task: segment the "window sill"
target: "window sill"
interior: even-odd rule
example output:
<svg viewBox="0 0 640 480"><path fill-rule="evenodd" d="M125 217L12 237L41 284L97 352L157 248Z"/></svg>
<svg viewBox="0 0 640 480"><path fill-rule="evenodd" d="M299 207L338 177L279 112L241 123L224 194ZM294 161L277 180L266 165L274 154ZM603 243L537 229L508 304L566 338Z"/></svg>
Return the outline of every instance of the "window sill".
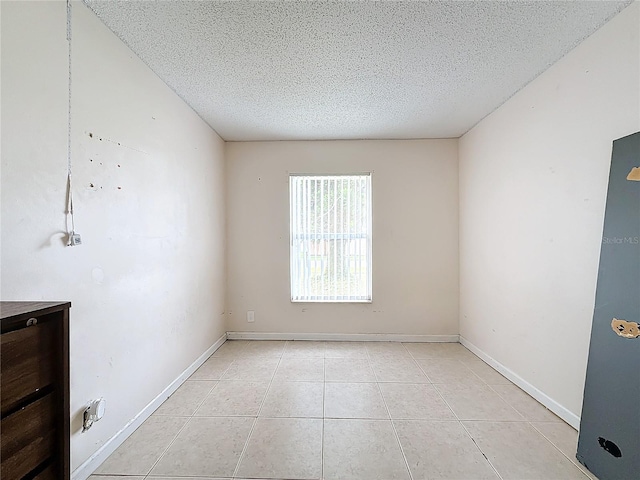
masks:
<svg viewBox="0 0 640 480"><path fill-rule="evenodd" d="M359 300L338 300L334 299L328 300L295 300L291 299L291 303L312 304L320 303L327 304L327 303L334 304L371 304L373 299Z"/></svg>

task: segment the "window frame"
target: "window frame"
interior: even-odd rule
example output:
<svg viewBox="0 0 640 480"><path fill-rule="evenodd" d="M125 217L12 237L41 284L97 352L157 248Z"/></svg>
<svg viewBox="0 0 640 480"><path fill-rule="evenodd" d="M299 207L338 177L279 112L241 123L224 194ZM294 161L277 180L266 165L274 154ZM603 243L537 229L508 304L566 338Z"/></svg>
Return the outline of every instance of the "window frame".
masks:
<svg viewBox="0 0 640 480"><path fill-rule="evenodd" d="M368 172L328 173L291 172L287 172L288 193L289 201L289 284L290 302L297 304L369 304L373 302L373 192L373 171ZM292 191L292 177L351 177L358 176L367 177L367 210L368 218L366 235L367 253L366 257L367 269L367 290L368 298L356 299L340 299L330 296L333 298L324 299L316 298L312 299L306 298L302 299L294 298L293 285L293 271L292 267L293 249L293 234L291 221L293 214Z"/></svg>

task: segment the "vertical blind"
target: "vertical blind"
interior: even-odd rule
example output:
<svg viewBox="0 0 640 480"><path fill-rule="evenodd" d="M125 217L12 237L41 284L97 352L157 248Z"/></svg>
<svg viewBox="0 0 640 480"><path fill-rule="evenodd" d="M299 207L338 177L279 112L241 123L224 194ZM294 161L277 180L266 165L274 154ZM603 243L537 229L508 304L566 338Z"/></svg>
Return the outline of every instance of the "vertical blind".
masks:
<svg viewBox="0 0 640 480"><path fill-rule="evenodd" d="M293 302L371 302L371 178L369 174L355 175L290 175L290 260L291 298Z"/></svg>

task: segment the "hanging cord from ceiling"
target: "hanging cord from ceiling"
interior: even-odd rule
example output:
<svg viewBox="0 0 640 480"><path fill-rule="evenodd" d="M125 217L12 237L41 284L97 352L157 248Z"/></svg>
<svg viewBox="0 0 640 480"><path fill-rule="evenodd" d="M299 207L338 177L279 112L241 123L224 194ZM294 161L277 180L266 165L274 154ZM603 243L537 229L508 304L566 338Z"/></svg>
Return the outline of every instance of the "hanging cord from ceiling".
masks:
<svg viewBox="0 0 640 480"><path fill-rule="evenodd" d="M72 117L72 7L71 0L67 0L66 6L67 14L66 36L68 44L68 100L67 151L67 218L68 246L81 245L80 235L75 232L72 179L72 125L71 121ZM71 221L71 230L69 233L69 224L68 226L69 216Z"/></svg>

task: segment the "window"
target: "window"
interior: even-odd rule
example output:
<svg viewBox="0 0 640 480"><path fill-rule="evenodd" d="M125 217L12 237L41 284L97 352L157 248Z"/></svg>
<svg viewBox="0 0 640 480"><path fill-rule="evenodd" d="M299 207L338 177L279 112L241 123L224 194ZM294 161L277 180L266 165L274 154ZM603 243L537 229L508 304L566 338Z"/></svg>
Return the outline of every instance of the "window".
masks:
<svg viewBox="0 0 640 480"><path fill-rule="evenodd" d="M291 302L370 302L372 298L371 277L371 176L367 174L353 175L290 175L289 181L290 195L290 262Z"/></svg>

